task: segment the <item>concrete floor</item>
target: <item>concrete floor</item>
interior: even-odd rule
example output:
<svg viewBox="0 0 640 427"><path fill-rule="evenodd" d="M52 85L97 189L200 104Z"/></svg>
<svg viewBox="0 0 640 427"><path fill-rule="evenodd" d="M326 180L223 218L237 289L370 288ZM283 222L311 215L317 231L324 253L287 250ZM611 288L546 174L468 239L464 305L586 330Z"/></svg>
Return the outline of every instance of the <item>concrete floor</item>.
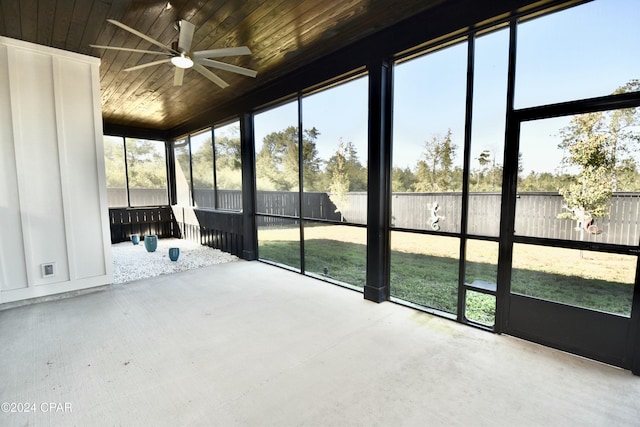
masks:
<svg viewBox="0 0 640 427"><path fill-rule="evenodd" d="M510 337L491 334L391 303L376 304L363 300L361 294L257 262L239 261L111 287L100 292L0 311L0 401L17 404L10 409L25 411L18 404L29 403L30 413L7 413L3 403L0 426L105 426L403 426L592 426L640 426L640 378L624 371Z"/></svg>

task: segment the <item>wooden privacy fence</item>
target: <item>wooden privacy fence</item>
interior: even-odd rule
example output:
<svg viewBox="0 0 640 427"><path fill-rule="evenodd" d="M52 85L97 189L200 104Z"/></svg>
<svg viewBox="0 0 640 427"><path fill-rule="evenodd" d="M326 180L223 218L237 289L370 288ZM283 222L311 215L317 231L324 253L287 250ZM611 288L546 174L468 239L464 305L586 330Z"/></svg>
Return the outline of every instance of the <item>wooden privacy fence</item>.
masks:
<svg viewBox="0 0 640 427"><path fill-rule="evenodd" d="M217 190L218 203L216 208L231 210L242 210L242 190ZM202 208L212 208L216 207L215 202L215 192L211 189L194 189L194 206Z"/></svg>
<svg viewBox="0 0 640 427"><path fill-rule="evenodd" d="M598 227L603 231L599 234L591 234L583 230L576 230L576 221L556 218L563 210L563 198L557 193L542 192L534 193L521 193L517 198L515 229L516 235L628 245L637 245L640 234L640 193L615 193L611 200L609 217L597 220ZM438 217L437 225L440 231L459 233L461 229L462 197L461 193L392 193L392 225L396 227L423 230L433 230L434 214ZM474 235L498 236L500 224L501 193L469 193L467 232ZM299 217L298 192L258 192L258 213ZM304 217L341 221L340 215L327 193L305 193ZM347 222L366 224L367 193L348 193L341 219ZM282 221L275 218L261 217L258 222L260 226L282 225ZM439 208L434 212L436 202Z"/></svg>
<svg viewBox="0 0 640 427"><path fill-rule="evenodd" d="M271 215L279 215L296 217L300 217L299 192L258 191L256 195L256 212ZM316 192L305 192L303 198L303 204L304 216L309 218L340 221L341 217L340 213L336 211L336 207L330 199L328 193ZM283 222L276 218L264 217L259 217L258 222L259 226L272 224L280 226ZM366 205L364 211L366 215Z"/></svg>
<svg viewBox="0 0 640 427"><path fill-rule="evenodd" d="M167 189L130 189L131 206L167 206L168 202ZM233 210L242 210L242 192L239 190L218 190L218 208ZM195 207L210 208L215 208L215 194L213 190L209 189L194 189L194 203ZM107 190L109 207L128 207L127 193L126 188L108 188Z"/></svg>
<svg viewBox="0 0 640 427"><path fill-rule="evenodd" d="M565 219L558 219L557 215L562 212L567 212L563 207L563 199L558 193L521 193L518 197L516 205L515 235L551 238L569 240L577 240L635 246L639 244L640 228L639 222L640 208L640 193L614 193L610 203L609 215L605 218L597 219L596 225L602 230L602 234L592 234L582 229L576 229L576 221Z"/></svg>
<svg viewBox="0 0 640 427"><path fill-rule="evenodd" d="M576 229L576 222L568 219L558 219L557 215L563 212L563 199L558 193L542 192L520 193L516 201L515 235L627 245L637 245L640 234L640 193L617 193L612 197L608 217L596 220L601 234L591 234L583 230ZM440 231L459 233L461 229L462 197L460 193L392 193L391 222L394 227L423 230L433 230L434 218L438 218L437 227ZM305 192L303 199L303 217L307 218L365 224L367 220L367 192L348 193L341 213L326 192ZM499 193L469 193L467 232L472 235L499 236L501 197ZM256 213L300 218L299 192L258 191L256 195ZM242 207L242 192L238 190L218 190L218 206L225 209L241 211ZM206 207L213 202L214 190L196 190L194 194L197 207ZM258 216L257 226L282 226L284 220L267 216ZM159 190L146 190L150 192L147 201L158 201ZM207 217L208 230L225 233L229 230L217 230ZM144 199L143 190L136 190L138 199ZM284 223L297 223L295 218ZM436 203L438 208L433 210ZM184 227L183 232L189 231Z"/></svg>
<svg viewBox="0 0 640 427"><path fill-rule="evenodd" d="M167 189L148 189L142 188L136 189L134 188L129 190L131 202L131 206L168 206L168 196ZM129 204L127 198L127 190L124 188L107 188L108 201L109 207L127 207Z"/></svg>

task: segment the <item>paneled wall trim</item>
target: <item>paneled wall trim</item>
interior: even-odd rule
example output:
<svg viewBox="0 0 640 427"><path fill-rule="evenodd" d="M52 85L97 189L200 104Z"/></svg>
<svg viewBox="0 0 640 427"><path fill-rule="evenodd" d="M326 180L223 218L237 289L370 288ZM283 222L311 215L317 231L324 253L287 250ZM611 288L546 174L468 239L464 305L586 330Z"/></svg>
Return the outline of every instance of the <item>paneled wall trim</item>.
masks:
<svg viewBox="0 0 640 427"><path fill-rule="evenodd" d="M112 283L112 275L107 200L103 152L98 59L16 40L0 37L0 222L2 229L0 244L0 304Z"/></svg>

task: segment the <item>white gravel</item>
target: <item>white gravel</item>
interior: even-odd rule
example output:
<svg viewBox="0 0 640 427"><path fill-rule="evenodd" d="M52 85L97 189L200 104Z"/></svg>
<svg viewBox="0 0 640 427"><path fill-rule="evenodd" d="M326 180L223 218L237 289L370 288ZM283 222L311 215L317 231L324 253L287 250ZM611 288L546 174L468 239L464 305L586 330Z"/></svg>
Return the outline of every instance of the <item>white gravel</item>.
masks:
<svg viewBox="0 0 640 427"><path fill-rule="evenodd" d="M130 242L124 242L112 245L114 284L118 284L155 276L172 273L229 262L237 261L238 257L221 251L217 249L210 248L191 241L179 239L158 239L158 245L155 252L147 252L142 240L138 245L134 245ZM177 261L173 262L169 259L168 252L171 247L180 247L180 254Z"/></svg>

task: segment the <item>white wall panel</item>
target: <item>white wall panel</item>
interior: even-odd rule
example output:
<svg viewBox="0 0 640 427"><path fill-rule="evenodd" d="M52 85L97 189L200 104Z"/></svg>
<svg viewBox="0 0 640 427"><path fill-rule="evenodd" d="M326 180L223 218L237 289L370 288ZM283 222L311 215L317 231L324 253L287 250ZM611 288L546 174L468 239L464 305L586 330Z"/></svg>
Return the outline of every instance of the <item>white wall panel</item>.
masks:
<svg viewBox="0 0 640 427"><path fill-rule="evenodd" d="M99 93L99 59L1 37L0 39L0 303L15 301L112 283L112 275L102 137L102 126ZM43 277L41 265L55 262L54 276Z"/></svg>
<svg viewBox="0 0 640 427"><path fill-rule="evenodd" d="M25 267L22 227L20 214L17 175L15 161L15 156L9 84L7 54L7 47L0 45L0 228L0 291L28 287L28 282Z"/></svg>
<svg viewBox="0 0 640 427"><path fill-rule="evenodd" d="M93 108L87 108L93 105L91 65L84 63L58 58L56 70L57 82L56 91L57 109L59 125L58 130L63 156L63 179L65 183L65 204L68 221L72 224L68 231L69 250L71 257L72 276L77 279L102 275L106 274L104 242L101 219L100 187L95 139L94 113Z"/></svg>
<svg viewBox="0 0 640 427"><path fill-rule="evenodd" d="M30 283L36 285L69 280L64 213L63 209L54 97L51 56L21 49L15 49L14 59L10 66L11 98L15 99L13 112L17 157L17 168L25 241L27 272ZM42 277L41 264L56 262L56 275L47 278Z"/></svg>

